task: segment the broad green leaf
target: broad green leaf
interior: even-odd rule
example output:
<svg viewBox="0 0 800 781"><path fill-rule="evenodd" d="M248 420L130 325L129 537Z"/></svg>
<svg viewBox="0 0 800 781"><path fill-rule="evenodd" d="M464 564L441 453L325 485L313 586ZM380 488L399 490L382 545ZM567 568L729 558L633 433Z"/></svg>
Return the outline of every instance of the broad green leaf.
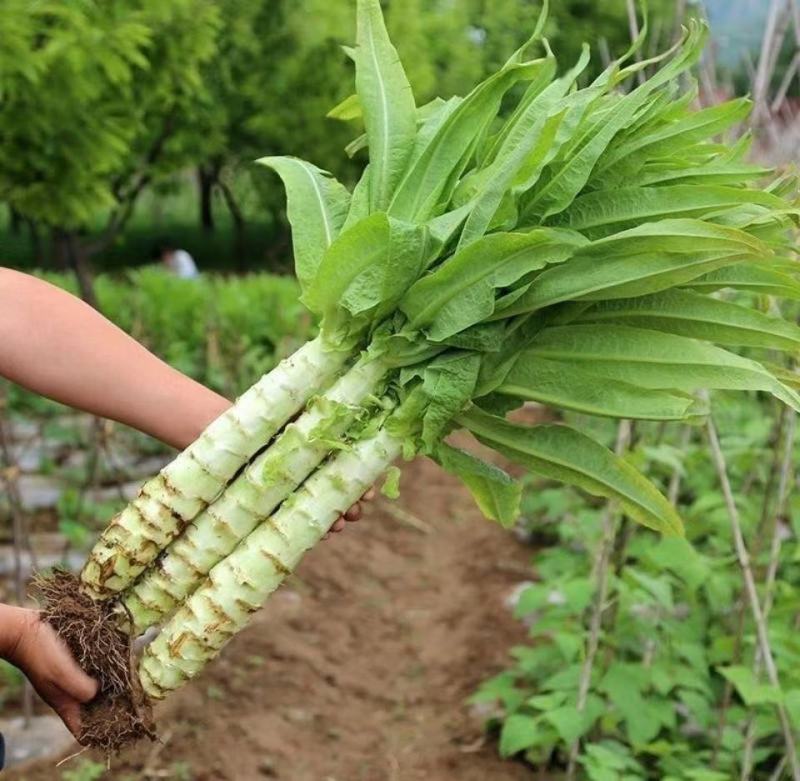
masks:
<svg viewBox="0 0 800 781"><path fill-rule="evenodd" d="M751 668L734 665L726 667L718 667L718 672L733 684L737 692L748 706L752 706L767 703L781 703L783 699L783 694L779 688L759 683Z"/></svg>
<svg viewBox="0 0 800 781"><path fill-rule="evenodd" d="M800 409L800 396L783 385L760 364L715 346L678 335L620 325L605 324L602 328L591 324L547 328L537 334L528 350L532 354L546 359L566 361L584 366L593 373L644 388L677 390L690 393L703 389L758 390L769 392L795 409Z"/></svg>
<svg viewBox="0 0 800 781"><path fill-rule="evenodd" d="M522 487L520 483L509 476L505 471L462 450L443 443L436 450L435 459L445 470L461 479L468 488L485 517L498 522L509 528L519 515Z"/></svg>
<svg viewBox="0 0 800 781"><path fill-rule="evenodd" d="M358 0L356 66L356 88L363 113L370 151L370 196L371 212L383 211L387 208L397 184L404 174L417 128L416 107L412 91L396 50L389 39L384 23L379 0Z"/></svg>
<svg viewBox="0 0 800 781"><path fill-rule="evenodd" d="M726 345L762 347L767 349L800 350L800 328L782 318L769 316L754 309L685 290L669 290L649 296L601 302L594 305L574 320L574 324L590 322L609 322L667 332Z"/></svg>
<svg viewBox="0 0 800 781"><path fill-rule="evenodd" d="M408 221L421 221L433 216L438 205L449 201L457 179L463 171L474 151L482 132L494 118L499 110L502 97L517 82L531 77L536 67L525 63L514 63L506 66L479 85L448 114L417 158L410 165L396 192L389 209L389 214Z"/></svg>
<svg viewBox="0 0 800 781"><path fill-rule="evenodd" d="M628 253L639 253L643 251L661 251L670 252L727 251L749 252L755 255L770 256L772 252L763 242L743 231L695 219L664 219L645 223L592 242L581 254L604 258L610 255Z"/></svg>
<svg viewBox="0 0 800 781"><path fill-rule="evenodd" d="M388 315L408 288L419 276L425 268L426 254L430 242L426 226L412 225L389 218L389 245L386 262L375 262L363 269L350 283L342 295L340 302L341 306L355 316L372 310L378 317Z"/></svg>
<svg viewBox="0 0 800 781"><path fill-rule="evenodd" d="M560 360L543 359L531 352L523 352L496 391L505 395L589 414L619 418L658 420L693 420L708 413L705 406L690 396L667 391L641 388L616 379L609 379L591 372L591 366Z"/></svg>
<svg viewBox="0 0 800 781"><path fill-rule="evenodd" d="M362 119L363 113L358 94L352 94L338 104L327 113L326 117L343 121L351 121L357 119Z"/></svg>
<svg viewBox="0 0 800 781"><path fill-rule="evenodd" d="M584 711L579 711L575 704L568 704L545 712L543 716L544 720L552 725L566 745L570 745L590 729L594 720L591 716L597 717L597 714L588 714Z"/></svg>
<svg viewBox="0 0 800 781"><path fill-rule="evenodd" d="M323 316L331 313L336 309L349 285L364 271L374 265L387 263L391 233L389 220L384 213L376 213L362 220L341 234L329 248L323 257L316 274L303 296L303 301L313 313Z"/></svg>
<svg viewBox="0 0 800 781"><path fill-rule="evenodd" d="M509 757L534 745L541 730L540 723L540 717L533 717L520 714L513 714L504 720L501 732L499 750L502 757Z"/></svg>
<svg viewBox="0 0 800 781"><path fill-rule="evenodd" d="M480 357L477 353L463 352L445 354L433 360L424 370L422 390L429 399L429 405L422 418L422 440L427 453L434 452L441 439L447 432L448 425L455 415L464 409L474 394L480 367Z"/></svg>
<svg viewBox="0 0 800 781"><path fill-rule="evenodd" d="M701 292L711 292L727 288L763 295L770 295L793 300L800 300L800 282L789 274L770 266L751 263L744 263L728 268L724 268L704 275L690 282L687 286Z"/></svg>
<svg viewBox="0 0 800 781"><path fill-rule="evenodd" d="M446 261L440 268L424 277L412 286L400 304L400 309L409 318L408 329L425 329L430 339L440 341L483 320L494 313L496 290L511 285L527 274L542 268L549 263L563 262L580 246L585 242L579 234L549 229L541 229L527 233L501 233L491 234L475 242Z"/></svg>
<svg viewBox="0 0 800 781"><path fill-rule="evenodd" d="M758 204L773 209L781 209L786 204L781 199L760 191L729 187L718 187L694 185L673 185L658 187L634 187L594 192L577 198L567 211L554 220L553 224L585 232L590 230L628 223L637 223L670 217L699 217L741 204Z"/></svg>
<svg viewBox="0 0 800 781"><path fill-rule="evenodd" d="M567 263L544 271L524 295L513 300L498 301L496 318L528 312L567 300L625 298L657 292L688 282L710 271L740 262L754 256L768 256L772 253L763 243L742 231L699 221L684 219L653 222L598 240L583 248Z"/></svg>
<svg viewBox="0 0 800 781"><path fill-rule="evenodd" d="M295 270L302 287L306 289L312 282L324 254L328 248L337 237L345 221L350 204L350 195L347 189L326 172L307 162L293 157L264 157L257 162L273 169L283 180L287 193L287 215L291 225L295 262Z"/></svg>
<svg viewBox="0 0 800 781"><path fill-rule="evenodd" d="M682 534L682 522L674 509L652 484L630 465L592 439L570 428L560 425L547 425L521 427L473 408L458 417L458 422L477 436L480 441L534 472L550 478L576 486L593 494L617 500L631 518L644 525L665 533Z"/></svg>
<svg viewBox="0 0 800 781"><path fill-rule="evenodd" d="M701 184L740 185L745 182L765 177L771 173L770 169L747 164L734 162L726 163L715 159L703 165L695 165L677 166L673 161L646 166L643 173L639 178L640 185L645 186L660 184L680 182L685 184L694 183Z"/></svg>
<svg viewBox="0 0 800 781"><path fill-rule="evenodd" d="M639 135L619 145L617 149L602 161L601 168L607 168L619 161L638 153L652 152L651 157L664 157L674 151L678 151L696 142L711 138L743 120L749 113L751 105L749 99L742 98L690 113L686 117L678 121L672 122L649 133Z"/></svg>

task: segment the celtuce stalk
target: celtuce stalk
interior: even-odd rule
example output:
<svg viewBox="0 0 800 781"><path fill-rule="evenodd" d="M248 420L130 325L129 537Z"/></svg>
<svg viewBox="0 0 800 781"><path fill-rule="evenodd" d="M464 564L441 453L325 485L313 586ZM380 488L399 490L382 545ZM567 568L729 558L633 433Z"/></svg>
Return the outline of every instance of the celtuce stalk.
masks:
<svg viewBox="0 0 800 781"><path fill-rule="evenodd" d="M566 425L518 426L504 414L526 400L545 399L552 407L608 417L689 421L706 412L691 400L700 388L767 391L799 411L800 398L791 379L725 348L797 350L800 328L707 293L723 288L795 295L800 287L783 255L800 213L791 178L764 191L754 183L764 172L744 163L745 140L727 152L714 140L747 111L741 100L696 112L669 88L698 60L707 30L694 22L649 78L626 92L616 90L646 65L613 63L586 89L575 85L587 57L559 79L549 45L540 59L524 59L544 31L545 10L531 40L464 98L416 106L407 77L385 29L379 0L357 0L356 102L365 128L370 163L352 193L319 167L294 158L265 158L286 185L296 269L304 303L319 320L325 340L343 351L332 355L313 342L247 395L247 420L235 410L154 481L105 533L84 573L85 590L108 601L93 606L114 632L141 630L172 613L138 667L145 692L158 699L201 671L312 547L399 453L424 452L463 480L487 517L508 525L518 516L522 487L503 470L442 441L454 425L468 428L486 445L530 471L614 500L629 517L653 529L680 535L682 520L653 484L593 439ZM252 458L297 412L344 373L345 356L363 350L394 368L381 382L377 365L359 364L252 462ZM389 431L366 408L363 401L384 386L389 405L396 408ZM521 99L496 136L487 134L513 91ZM120 599L133 615L133 627L118 625ZM354 102L349 98L339 112L352 118Z"/></svg>
<svg viewBox="0 0 800 781"><path fill-rule="evenodd" d="M374 436L356 443L350 450L342 451L314 473L282 506L279 510L241 542L234 552L211 569L207 579L169 620L157 638L145 649L139 668L141 682L147 694L154 699L161 699L197 674L247 622L250 616L296 567L305 552L318 543L338 517L372 485L400 454L402 442L382 429Z"/></svg>
<svg viewBox="0 0 800 781"><path fill-rule="evenodd" d="M239 398L233 406L210 425L193 444L181 453L157 475L143 485L137 497L111 521L92 550L81 574L82 588L96 599L105 599L124 590L195 517L217 498L237 471L303 407L311 396L327 387L346 361L348 352L328 350L319 337L309 342L267 374Z"/></svg>
<svg viewBox="0 0 800 781"><path fill-rule="evenodd" d="M137 633L161 621L201 583L211 568L224 558L305 480L331 450L332 445L351 425L368 397L374 394L387 368L381 361L364 358L340 379L322 396L312 401L307 411L294 422L289 424L271 446L250 464L219 498L198 516L168 549L162 559L142 576L125 595L123 602L133 622L133 629Z"/></svg>

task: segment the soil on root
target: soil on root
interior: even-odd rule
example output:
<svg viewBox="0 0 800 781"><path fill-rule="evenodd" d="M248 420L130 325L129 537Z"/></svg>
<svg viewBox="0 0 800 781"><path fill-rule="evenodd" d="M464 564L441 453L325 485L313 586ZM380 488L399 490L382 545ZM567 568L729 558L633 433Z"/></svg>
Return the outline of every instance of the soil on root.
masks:
<svg viewBox="0 0 800 781"><path fill-rule="evenodd" d="M527 634L503 603L515 585L530 578L531 549L518 543L510 533L484 520L461 485L422 458L403 468L402 497L397 503L379 499L368 505L364 520L317 547L304 560L297 575L279 591L203 675L156 708L161 742L125 750L102 779L190 778L194 781L475 781L531 781L536 777L528 767L499 759L494 741L485 737L482 720L466 701L481 681L504 668L510 646L522 642ZM62 777L50 761L19 771L8 771L8 781L49 781Z"/></svg>
<svg viewBox="0 0 800 781"><path fill-rule="evenodd" d="M43 617L62 638L81 667L98 682L98 695L81 708L81 746L99 750L108 755L114 754L124 747L145 738L155 738L151 709L133 668L133 656L130 638L117 628L117 618L106 604L95 601L81 592L78 576L62 570L57 570L34 581L34 591L38 594Z"/></svg>

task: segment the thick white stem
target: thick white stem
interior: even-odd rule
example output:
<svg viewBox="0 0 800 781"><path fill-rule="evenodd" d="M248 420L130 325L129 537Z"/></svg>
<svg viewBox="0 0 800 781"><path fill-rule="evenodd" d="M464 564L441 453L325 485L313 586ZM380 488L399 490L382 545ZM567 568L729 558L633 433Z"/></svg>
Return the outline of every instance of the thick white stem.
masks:
<svg viewBox="0 0 800 781"><path fill-rule="evenodd" d="M194 591L213 567L233 551L236 545L272 513L311 473L331 450L331 442L346 432L387 370L382 362L364 359L343 376L321 397L312 400L310 407L299 419L288 425L271 446L248 466L217 500L200 514L170 546L163 557L145 572L124 596L123 602L133 621L133 629L137 634L164 619Z"/></svg>
<svg viewBox="0 0 800 781"><path fill-rule="evenodd" d="M211 570L206 580L168 621L161 633L145 650L139 668L140 677L146 693L152 698L161 699L197 674L247 622L250 616L296 567L305 552L318 543L338 517L372 485L400 453L402 443L384 430L358 443L350 450L340 453L320 468L286 501L278 511L248 536L230 555Z"/></svg>
<svg viewBox="0 0 800 781"><path fill-rule="evenodd" d="M217 497L241 466L299 411L311 396L329 385L348 357L347 353L327 351L319 337L307 344L280 364L246 392L230 409L211 424L196 441L180 454L157 475L144 484L137 498L115 517L96 543L81 574L82 583L86 592L96 599L108 598L125 589L185 527L200 512Z"/></svg>

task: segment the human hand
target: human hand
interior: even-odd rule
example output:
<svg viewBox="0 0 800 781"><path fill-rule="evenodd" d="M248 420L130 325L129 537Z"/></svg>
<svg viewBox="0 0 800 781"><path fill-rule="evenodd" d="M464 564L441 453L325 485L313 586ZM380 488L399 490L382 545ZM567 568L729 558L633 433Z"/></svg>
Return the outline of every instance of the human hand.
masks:
<svg viewBox="0 0 800 781"><path fill-rule="evenodd" d="M80 706L94 698L97 692L97 682L86 674L79 666L53 628L40 620L39 611L3 605L0 621L8 642L3 649L3 656L23 672L39 695L60 717L71 733L77 737L80 731Z"/></svg>
<svg viewBox="0 0 800 781"><path fill-rule="evenodd" d="M371 489L364 494L360 501L355 504L340 517L332 526L330 532L335 533L341 532L346 526L346 522L355 522L361 519L363 509L362 502L374 500L375 494L375 490ZM324 537L327 539L330 533Z"/></svg>

